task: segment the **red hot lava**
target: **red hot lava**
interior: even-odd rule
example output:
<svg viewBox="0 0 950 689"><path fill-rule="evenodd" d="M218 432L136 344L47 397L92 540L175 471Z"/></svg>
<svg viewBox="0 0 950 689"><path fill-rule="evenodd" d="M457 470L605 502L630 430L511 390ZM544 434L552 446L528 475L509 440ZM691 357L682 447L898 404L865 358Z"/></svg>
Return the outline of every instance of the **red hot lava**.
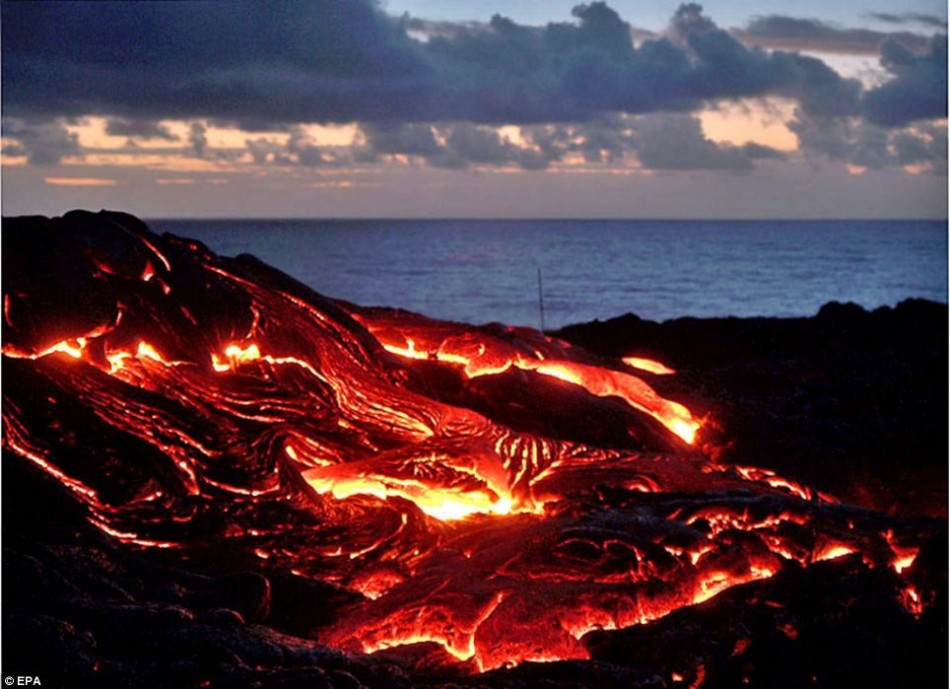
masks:
<svg viewBox="0 0 950 689"><path fill-rule="evenodd" d="M190 240L156 236L131 217L90 216L85 232L68 232L52 221L34 235L10 234L4 276L4 449L62 484L100 530L133 548L170 548L187 553L214 538L257 557L261 568L332 583L359 594L356 603L314 633L321 641L353 653L393 652L424 641L439 645L449 661L478 672L520 662L588 657L586 633L642 625L742 584L831 558L852 557L905 578L921 545L883 516L846 506L764 469L719 465L693 448L702 425L683 404L660 397L640 375L676 375L661 363L642 359L602 360L530 329L440 322L400 311L361 308L325 299L250 257L220 258ZM929 595L903 580L901 602L916 615L926 606Z"/></svg>

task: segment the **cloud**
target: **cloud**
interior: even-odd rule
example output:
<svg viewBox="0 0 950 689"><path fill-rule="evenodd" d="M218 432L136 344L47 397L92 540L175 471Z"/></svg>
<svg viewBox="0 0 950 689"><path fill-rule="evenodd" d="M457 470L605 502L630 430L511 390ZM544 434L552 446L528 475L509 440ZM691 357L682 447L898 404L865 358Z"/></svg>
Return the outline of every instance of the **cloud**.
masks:
<svg viewBox="0 0 950 689"><path fill-rule="evenodd" d="M105 128L106 133L115 136L124 136L134 139L160 139L168 141L177 141L178 137L171 132L167 127L155 121L149 120L132 120L121 118L112 118L107 121Z"/></svg>
<svg viewBox="0 0 950 689"><path fill-rule="evenodd" d="M884 127L858 119L808 118L799 113L789 126L799 138L800 147L807 155L821 157L864 168L877 169L894 166L921 165L928 167L934 174L947 175L947 130L945 126L929 123L917 123L901 128Z"/></svg>
<svg viewBox="0 0 950 689"><path fill-rule="evenodd" d="M117 185L117 181L113 179L88 177L46 177L43 182L48 185L57 186L113 186Z"/></svg>
<svg viewBox="0 0 950 689"><path fill-rule="evenodd" d="M390 155L395 154L429 157L440 154L441 147L435 137L432 126L427 123L412 123L399 125L391 123L381 124L370 124L362 127L368 147L374 154Z"/></svg>
<svg viewBox="0 0 950 689"><path fill-rule="evenodd" d="M271 139L263 138L259 139L249 139L245 141L245 145L255 164L260 165L271 163L278 163L283 161L283 147L277 142Z"/></svg>
<svg viewBox="0 0 950 689"><path fill-rule="evenodd" d="M783 152L774 148L753 142L749 142L739 147L739 150L750 159L755 160L764 159L783 160L787 157Z"/></svg>
<svg viewBox="0 0 950 689"><path fill-rule="evenodd" d="M875 55L885 40L896 40L911 49L921 51L926 49L930 40L929 36L905 32L888 33L861 28L838 28L816 19L798 18L781 15L769 15L754 17L744 29L735 29L732 34L744 42L769 48L834 53Z"/></svg>
<svg viewBox="0 0 950 689"><path fill-rule="evenodd" d="M247 117L248 118L226 119L208 119L208 125L221 128L236 129L248 133L268 133L289 131L292 125L284 122L277 122L272 120L259 118Z"/></svg>
<svg viewBox="0 0 950 689"><path fill-rule="evenodd" d="M188 141L194 155L199 158L205 157L208 140L206 134L206 126L200 122L193 122L190 127L189 132Z"/></svg>
<svg viewBox="0 0 950 689"><path fill-rule="evenodd" d="M629 136L619 127L612 122L597 122L583 127L581 132L582 136L579 148L583 155L585 161L589 163L614 162L620 161L624 156L625 152L629 145Z"/></svg>
<svg viewBox="0 0 950 689"><path fill-rule="evenodd" d="M392 155L416 157L435 167L451 169L461 169L474 165L500 166L510 163L520 163L524 152L505 138L493 127L480 126L467 122L447 123L412 123L400 125L364 125L363 130L365 144L357 147L363 160L376 160L379 156ZM537 167L539 163L527 155L524 159L528 167Z"/></svg>
<svg viewBox="0 0 950 689"><path fill-rule="evenodd" d="M25 146L16 141L11 141L11 142L4 144L0 150L0 153L5 156L18 157L28 157L28 152Z"/></svg>
<svg viewBox="0 0 950 689"><path fill-rule="evenodd" d="M932 39L929 51L923 55L916 55L898 42L889 40L881 46L881 63L895 78L868 92L863 98L863 107L868 120L876 124L887 126L901 125L915 120L947 117L947 63L948 57L946 36L937 36Z"/></svg>
<svg viewBox="0 0 950 689"><path fill-rule="evenodd" d="M565 125L530 125L521 127L517 143L504 136L495 128L464 123L411 124L393 128L364 127L365 147L375 155L400 155L416 157L433 167L461 169L471 166L516 166L530 170L545 169L553 163L579 154L587 164L621 164L630 154L635 154L644 168L671 170L727 170L740 173L752 170L756 161L767 159L784 159L783 153L767 146L753 143L737 146L716 143L705 137L698 119L688 115L605 116L595 122Z"/></svg>
<svg viewBox="0 0 950 689"><path fill-rule="evenodd" d="M859 117L836 117L799 107L788 126L798 137L800 148L808 154L872 169L898 165L926 164L936 174L947 174L946 125L932 122L947 117L947 36L934 36L926 54L916 54L897 41L888 39L881 45L881 64L893 76L890 80L861 95Z"/></svg>
<svg viewBox="0 0 950 689"><path fill-rule="evenodd" d="M822 117L812 118L805 116L801 111L797 111L795 119L788 123L789 129L797 136L800 148L809 153L818 153L832 160L847 161L850 157L853 144L853 133L854 127L848 120Z"/></svg>
<svg viewBox="0 0 950 689"><path fill-rule="evenodd" d="M891 145L898 163L902 165L910 165L922 163L930 163L934 165L936 171L946 175L947 171L948 141L947 129L930 125L916 127L910 131L897 131L891 138Z"/></svg>
<svg viewBox="0 0 950 689"><path fill-rule="evenodd" d="M686 115L671 116L650 116L642 118L637 127L634 147L641 164L647 168L657 170L725 170L735 172L747 172L753 169L755 159L783 157L781 153L768 147L757 144L747 144L742 147L719 145L704 136L699 119Z"/></svg>
<svg viewBox="0 0 950 689"><path fill-rule="evenodd" d="M290 160L307 167L320 167L335 163L333 157L327 154L322 146L314 144L302 128L296 127L291 130L286 146L286 150L289 155L283 160Z"/></svg>
<svg viewBox="0 0 950 689"><path fill-rule="evenodd" d="M328 0L318 3L283 3L265 6L252 1L221 3L2 3L4 114L106 115L127 120L194 119L243 123L258 130L308 122L400 122L463 121L481 124L587 121L612 112L640 113L695 110L707 99L802 93L813 70L797 56L746 48L691 4L682 6L673 20L674 38L646 39L634 47L629 24L602 1L577 6L571 21L530 28L496 15L487 25L472 24L430 35L424 43L410 37L411 22L387 16L370 0ZM824 86L842 95L842 79L832 71Z"/></svg>
<svg viewBox="0 0 950 689"><path fill-rule="evenodd" d="M702 14L701 7L695 4L680 5L673 19L672 28L675 36L688 47L692 59L689 72L684 78L690 93L701 95L708 100L765 95L780 95L796 99L804 111L814 115L844 116L856 113L861 86L856 80L842 78L837 72L817 58L778 51L768 53L758 48L747 48L727 32L720 29Z"/></svg>
<svg viewBox="0 0 950 689"><path fill-rule="evenodd" d="M216 118L292 122L354 119L380 107L382 97L388 107L416 92L414 82L427 73L418 52L398 21L384 15L371 0L323 0L318 3L303 2L263 4L254 0L236 0L226 3L184 2L154 2L2 3L4 114L29 112L61 115L104 114L149 119Z"/></svg>
<svg viewBox="0 0 950 689"><path fill-rule="evenodd" d="M899 14L879 12L869 12L864 16L889 24L901 25L909 23L913 23L941 30L946 31L948 24L946 19L935 15L909 12Z"/></svg>
<svg viewBox="0 0 950 689"><path fill-rule="evenodd" d="M81 154L81 149L77 134L68 130L61 120L42 120L32 121L16 118L7 118L3 124L3 136L12 140L11 144L4 146L4 153L8 155L25 155L31 165L50 166L58 164L63 157Z"/></svg>
<svg viewBox="0 0 950 689"><path fill-rule="evenodd" d="M446 150L469 163L499 165L513 160L515 148L511 143L503 139L495 129L487 127L480 127L464 122L453 125L448 131L446 139Z"/></svg>
<svg viewBox="0 0 950 689"><path fill-rule="evenodd" d="M638 32L604 1L578 5L566 21L529 27L497 15L486 23L438 23L388 16L374 0L330 0L262 5L253 0L224 3L1 3L4 153L48 165L81 152L77 136L65 128L66 117L106 116L106 133L137 139L177 140L162 121L172 119L189 123L177 153L227 163L251 159L255 165L322 167L400 159L442 168L517 166L537 171L557 163L618 164L635 155L646 168L750 171L758 161L781 158L781 152L760 145L724 146L707 139L693 114L718 101L777 97L795 102L796 117L791 126L810 154L876 166L913 158L937 166L928 134L894 138L911 124L946 116L946 38L837 28L812 20L777 16L757 17L741 32L723 30L693 2L679 6L662 35ZM879 50L890 80L867 92L857 80L844 78L823 60L797 51L821 48L863 54ZM302 124L358 122L361 137L350 147L318 145ZM248 133L243 149L214 150L207 129L228 125ZM930 26L921 16L895 15L887 23L913 22ZM512 142L496 126L520 125L520 137ZM883 134L860 125L894 129Z"/></svg>
<svg viewBox="0 0 950 689"><path fill-rule="evenodd" d="M195 184L195 178L156 178L154 181L155 184L161 186L189 186Z"/></svg>
<svg viewBox="0 0 950 689"><path fill-rule="evenodd" d="M245 140L245 151L250 154L254 165L272 165L286 167L295 167L300 166L313 168L339 165L354 162L355 147L333 146L323 146L316 143L309 135L304 127L294 126L289 128L287 139L283 144L274 139L266 137ZM232 160L240 157L232 155ZM215 155L221 155L217 150Z"/></svg>

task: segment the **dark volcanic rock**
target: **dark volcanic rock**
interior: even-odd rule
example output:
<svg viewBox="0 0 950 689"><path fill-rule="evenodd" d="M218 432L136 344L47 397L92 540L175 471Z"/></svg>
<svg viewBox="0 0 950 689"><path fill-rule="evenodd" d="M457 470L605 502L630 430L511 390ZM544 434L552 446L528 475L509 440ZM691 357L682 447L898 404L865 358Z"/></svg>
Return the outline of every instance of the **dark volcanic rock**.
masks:
<svg viewBox="0 0 950 689"><path fill-rule="evenodd" d="M813 318L764 318L678 319L659 323L643 320L631 314L607 321L568 326L554 335L604 356L641 356L658 359L679 370L677 376L651 378L651 383L663 393L711 416L705 439L723 462L768 467L853 503L911 514L946 514L947 491L948 345L948 308L943 304L914 299L869 312L854 304L827 303Z"/></svg>
<svg viewBox="0 0 950 689"><path fill-rule="evenodd" d="M917 665L914 658L945 656L946 620L927 613L920 623L895 601L894 590L900 585L891 571L865 569L857 556L821 563L802 571L788 571L769 580L734 588L703 604L680 610L650 625L633 627L613 633L593 632L585 638L593 659L636 668L652 668L662 677L681 676L685 684L701 683L703 687L742 686L776 689L809 686L834 688L848 686L943 686L947 680L945 663Z"/></svg>

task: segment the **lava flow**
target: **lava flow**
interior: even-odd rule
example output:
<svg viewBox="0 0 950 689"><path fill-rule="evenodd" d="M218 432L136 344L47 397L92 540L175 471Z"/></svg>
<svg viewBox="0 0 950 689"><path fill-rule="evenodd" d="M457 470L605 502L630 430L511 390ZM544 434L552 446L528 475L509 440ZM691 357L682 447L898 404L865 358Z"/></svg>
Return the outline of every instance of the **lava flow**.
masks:
<svg viewBox="0 0 950 689"><path fill-rule="evenodd" d="M702 423L682 404L662 397L639 375L677 375L661 363L640 358L600 359L531 329L440 322L397 310L364 308L324 298L252 257L220 258L195 241L154 234L129 215L87 214L22 229L13 222L4 227L3 447L8 461L24 462L63 487L91 524L129 548L161 548L187 555L215 541L247 555L263 573L285 573L342 588L352 597L333 619L314 621L311 632L320 642L353 654L397 654L432 647L460 671L478 672L524 662L589 658L589 633L648 624L735 587L847 557L893 576L895 600L917 616L934 595L911 582L921 539L911 526L882 514L849 506L767 470L719 464L701 454Z"/></svg>

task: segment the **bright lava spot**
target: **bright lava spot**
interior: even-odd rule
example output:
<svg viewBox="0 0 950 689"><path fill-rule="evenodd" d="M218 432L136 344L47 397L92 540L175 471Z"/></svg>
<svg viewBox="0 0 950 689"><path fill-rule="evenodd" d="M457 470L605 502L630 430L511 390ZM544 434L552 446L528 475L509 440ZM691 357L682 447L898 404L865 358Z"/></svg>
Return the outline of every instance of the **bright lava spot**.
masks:
<svg viewBox="0 0 950 689"><path fill-rule="evenodd" d="M853 554L855 551L854 549L844 545L830 545L815 554L814 561L830 560L835 559Z"/></svg>
<svg viewBox="0 0 950 689"><path fill-rule="evenodd" d="M147 358L160 363L164 363L165 361L155 348L142 340L137 347L136 356L139 358Z"/></svg>
<svg viewBox="0 0 950 689"><path fill-rule="evenodd" d="M671 422L670 429L687 443L692 445L695 441L695 436L699 426L697 423L679 419Z"/></svg>
<svg viewBox="0 0 950 689"><path fill-rule="evenodd" d="M212 353L211 357L214 370L220 372L235 370L239 365L244 364L261 359L261 353L257 343L252 343L244 347L234 344L228 345L224 351L224 359L220 358L217 354Z"/></svg>
<svg viewBox="0 0 950 689"><path fill-rule="evenodd" d="M676 373L674 370L657 361L644 358L631 356L622 358L622 361L629 366L634 368L658 375L672 375Z"/></svg>

